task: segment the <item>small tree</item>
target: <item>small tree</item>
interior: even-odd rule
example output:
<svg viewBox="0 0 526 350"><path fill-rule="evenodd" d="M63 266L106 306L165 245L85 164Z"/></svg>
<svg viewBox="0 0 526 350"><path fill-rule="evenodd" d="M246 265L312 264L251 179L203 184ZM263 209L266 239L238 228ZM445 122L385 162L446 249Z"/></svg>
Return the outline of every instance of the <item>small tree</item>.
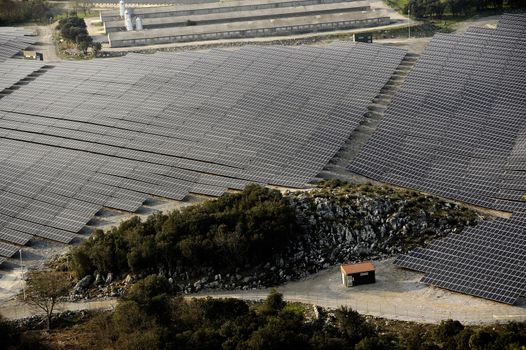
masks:
<svg viewBox="0 0 526 350"><path fill-rule="evenodd" d="M350 344L355 345L364 338L376 336L376 332L371 325L367 323L364 317L354 310L344 306L342 306L335 311L335 323L338 330L342 337L346 339Z"/></svg>
<svg viewBox="0 0 526 350"><path fill-rule="evenodd" d="M455 343L455 336L461 332L465 327L458 321L449 319L441 321L440 325L434 330L434 336L436 341L442 344ZM448 347L454 347L452 344Z"/></svg>
<svg viewBox="0 0 526 350"><path fill-rule="evenodd" d="M45 312L47 319L47 329L51 329L51 318L54 309L59 302L60 298L67 295L71 284L66 273L51 271L36 271L28 273L25 302L42 310Z"/></svg>
<svg viewBox="0 0 526 350"><path fill-rule="evenodd" d="M93 39L89 35L83 34L79 34L76 38L76 42L77 48L83 52L85 55L87 51L87 50L92 44Z"/></svg>
<svg viewBox="0 0 526 350"><path fill-rule="evenodd" d="M274 289L272 289L260 309L261 313L267 315L275 315L279 313L283 309L286 304L283 298L283 294L279 293Z"/></svg>
<svg viewBox="0 0 526 350"><path fill-rule="evenodd" d="M94 56L96 57L101 50L102 48L102 44L99 42L95 42L92 44L92 48Z"/></svg>

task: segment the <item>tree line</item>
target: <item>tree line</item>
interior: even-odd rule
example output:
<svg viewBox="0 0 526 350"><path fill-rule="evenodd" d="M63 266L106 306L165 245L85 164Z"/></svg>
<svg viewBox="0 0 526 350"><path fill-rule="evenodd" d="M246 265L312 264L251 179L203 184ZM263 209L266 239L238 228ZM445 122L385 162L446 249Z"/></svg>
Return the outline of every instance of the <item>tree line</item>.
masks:
<svg viewBox="0 0 526 350"><path fill-rule="evenodd" d="M520 8L526 6L526 0L441 0L409 0L403 9L404 13L410 12L411 16L417 18L423 18L427 17L436 18L442 18L445 13L448 12L454 16L467 16L475 13L476 12L487 10L501 10L506 7L509 8Z"/></svg>
<svg viewBox="0 0 526 350"><path fill-rule="evenodd" d="M183 268L199 269L211 268L215 270L232 271L249 263L252 267L282 251L287 245L301 230L296 221L295 210L279 191L249 184L241 193L224 195L216 200L174 211L166 215L161 213L150 216L144 223L136 217L107 232L97 231L87 240L71 251L72 259L72 269L79 278L97 271L102 274L110 272L116 275L127 273L153 272L162 269L170 273Z"/></svg>
<svg viewBox="0 0 526 350"><path fill-rule="evenodd" d="M405 322L368 318L347 307L341 307L335 310L318 309L317 315L310 305L285 302L281 294L273 291L261 303L250 303L236 299L188 299L170 296L170 284L165 278L154 275L150 275L133 286L124 298L120 300L114 311L98 313L82 319L74 315L50 332L38 333L31 327L18 326L0 319L0 337L4 349L61 349L65 348L86 349L155 349L201 350L212 349L235 350L311 349L332 350L340 349L371 350L524 350L526 343L526 323L511 323L500 325L466 327L457 321L446 320L437 325L427 325ZM49 340L61 339L60 344Z"/></svg>
<svg viewBox="0 0 526 350"><path fill-rule="evenodd" d="M0 0L0 26L7 25L30 21L39 21L41 22L52 16L51 6L44 0L26 0L22 1L12 0Z"/></svg>

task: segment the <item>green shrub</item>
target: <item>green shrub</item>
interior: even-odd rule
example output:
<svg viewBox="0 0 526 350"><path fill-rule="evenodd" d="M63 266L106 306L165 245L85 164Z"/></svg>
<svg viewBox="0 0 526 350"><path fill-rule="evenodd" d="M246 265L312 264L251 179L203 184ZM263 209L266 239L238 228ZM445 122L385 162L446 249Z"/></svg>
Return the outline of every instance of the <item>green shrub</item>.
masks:
<svg viewBox="0 0 526 350"><path fill-rule="evenodd" d="M241 193L224 195L216 200L174 211L167 215L158 214L150 217L143 223L137 218L130 219L106 233L97 231L87 240L77 248L72 249L72 267L78 277L97 271L104 273L111 272L117 274L147 272L153 273L161 265L168 271L173 271L177 266L197 268L220 267L227 272L248 264L256 264L264 261L282 251L287 245L301 230L296 221L294 209L280 192L255 185L248 185Z"/></svg>

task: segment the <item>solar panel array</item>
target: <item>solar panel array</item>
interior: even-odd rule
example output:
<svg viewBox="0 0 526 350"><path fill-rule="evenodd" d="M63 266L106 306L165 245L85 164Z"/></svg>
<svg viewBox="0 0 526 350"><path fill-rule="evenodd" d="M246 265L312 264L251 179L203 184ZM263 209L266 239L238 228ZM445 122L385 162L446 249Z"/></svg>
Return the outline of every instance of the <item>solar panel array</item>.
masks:
<svg viewBox="0 0 526 350"><path fill-rule="evenodd" d="M422 282L451 290L510 304L514 304L519 296L524 295L526 291L526 227L524 219L499 219L466 230L461 235L451 235L444 239L433 242L428 248L412 251L410 255L399 256L394 263L398 266L412 269L427 273Z"/></svg>
<svg viewBox="0 0 526 350"><path fill-rule="evenodd" d="M430 43L401 88L394 98L376 132L350 166L350 170L377 180L413 188L481 206L514 212L513 219L485 223L463 233L435 243L428 249L415 251L408 256L398 258L395 264L429 273L422 281L441 287L511 304L520 296L526 294L526 266L525 203L522 198L526 190L526 90L526 15L515 14L502 17L496 30L477 28L469 29L465 35L436 35Z"/></svg>
<svg viewBox="0 0 526 350"><path fill-rule="evenodd" d="M0 92L3 90L8 88L35 72L37 72L46 65L40 61L27 61L12 59L3 62L0 66Z"/></svg>
<svg viewBox="0 0 526 350"><path fill-rule="evenodd" d="M180 200L190 193L218 196L230 188L241 189L248 183L257 183L301 187L327 163L361 121L368 105L388 80L405 55L405 50L377 45L338 43L327 47L244 47L238 50L214 50L209 52L159 53L152 55L132 54L122 58L77 62L60 62L28 84L0 99L0 211L0 240L7 242L4 257L14 252L13 246L26 244L33 235L66 243L74 239L78 231L104 206L134 212L150 195Z"/></svg>
<svg viewBox="0 0 526 350"><path fill-rule="evenodd" d="M0 27L0 62L4 62L6 59L11 57L15 55L21 50L25 49L31 45L37 43L37 37L31 35L34 33L30 30L16 27Z"/></svg>

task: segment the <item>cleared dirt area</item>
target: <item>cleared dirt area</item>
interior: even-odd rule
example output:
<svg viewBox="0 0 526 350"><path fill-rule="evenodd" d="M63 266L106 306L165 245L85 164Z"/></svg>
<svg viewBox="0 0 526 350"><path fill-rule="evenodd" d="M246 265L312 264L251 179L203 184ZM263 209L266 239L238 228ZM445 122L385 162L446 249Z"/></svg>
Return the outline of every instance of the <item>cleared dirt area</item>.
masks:
<svg viewBox="0 0 526 350"><path fill-rule="evenodd" d="M22 248L22 265L19 253L2 265L0 272L0 313L4 303L15 298L18 293L21 292L25 284L23 281L23 274L30 269L38 269L43 268L46 262L51 258L66 253L68 248L62 244L50 241L39 239L35 239L31 241L31 245Z"/></svg>
<svg viewBox="0 0 526 350"><path fill-rule="evenodd" d="M100 311L113 309L117 303L117 299L106 299L102 300L90 300L79 302L67 302L58 304L53 313L58 313L66 311L98 310ZM36 315L44 315L43 311L37 308L16 301L9 301L0 307L0 314L5 318L13 320L27 318Z"/></svg>
<svg viewBox="0 0 526 350"><path fill-rule="evenodd" d="M351 307L361 313L385 318L426 323L437 323L444 319L456 319L465 324L478 324L504 322L513 320L526 321L526 304L523 299L518 306L511 306L487 300L428 286L419 282L422 274L395 267L392 263L393 259L375 262L377 283L349 288L342 286L339 265L326 270L302 280L288 283L275 289L284 294L286 300L315 304L326 308L336 308L343 305ZM257 290L226 292L200 292L195 296L232 297L254 300L266 298L270 290Z"/></svg>
<svg viewBox="0 0 526 350"><path fill-rule="evenodd" d="M495 16L481 17L475 16L465 21L457 23L454 27L456 34L461 34L465 33L468 28L472 26L489 28L494 29L496 28L500 14Z"/></svg>
<svg viewBox="0 0 526 350"><path fill-rule="evenodd" d="M85 228L87 232L97 229L108 230L133 217L137 216L144 220L149 216L159 211L165 213L191 205L206 201L212 197L191 194L187 196L181 201L170 200L157 197L153 197L149 199L134 213L126 212L105 208L100 211L88 224Z"/></svg>

